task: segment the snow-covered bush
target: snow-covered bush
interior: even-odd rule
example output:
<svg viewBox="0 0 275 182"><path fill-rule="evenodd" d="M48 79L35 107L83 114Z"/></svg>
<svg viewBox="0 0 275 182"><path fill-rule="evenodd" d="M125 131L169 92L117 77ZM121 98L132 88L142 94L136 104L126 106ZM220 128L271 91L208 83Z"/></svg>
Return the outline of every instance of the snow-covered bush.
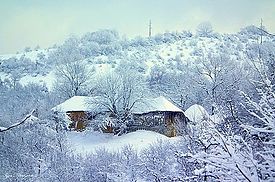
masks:
<svg viewBox="0 0 275 182"><path fill-rule="evenodd" d="M253 39L257 40L261 34L264 34L263 30L262 30L254 25L249 25L251 26L248 26L244 28L243 27L239 33L244 36L247 36L247 38L252 39Z"/></svg>
<svg viewBox="0 0 275 182"><path fill-rule="evenodd" d="M149 148L143 151L141 158L142 164L144 164L140 166L141 168L143 178L147 181L167 181L172 180L175 175L176 177L175 171L176 171L174 163L175 163L174 150L173 152L174 146L168 143L164 143L161 141L157 142L159 143L153 145Z"/></svg>
<svg viewBox="0 0 275 182"><path fill-rule="evenodd" d="M250 134L258 137L257 138L261 139L259 141L262 147L258 147L253 149L255 152L255 157L257 160L257 165L259 169L259 177L263 180L267 180L275 178L275 156L274 158L275 152L274 148L275 144L275 98L274 87L271 82L267 77L264 83L260 86L257 90L260 97L259 101L256 101L246 94L242 93L246 100L246 104L245 106L250 114L259 122L255 122L241 125L252 133Z"/></svg>

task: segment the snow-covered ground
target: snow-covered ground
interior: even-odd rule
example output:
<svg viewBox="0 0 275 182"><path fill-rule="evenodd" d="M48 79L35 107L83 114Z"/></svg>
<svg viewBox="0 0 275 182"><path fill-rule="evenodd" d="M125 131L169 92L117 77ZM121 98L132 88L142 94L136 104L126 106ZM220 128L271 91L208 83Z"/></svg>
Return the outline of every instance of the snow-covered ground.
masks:
<svg viewBox="0 0 275 182"><path fill-rule="evenodd" d="M122 150L126 146L130 146L138 152L140 152L144 149L148 148L151 145L153 145L160 141L169 142L177 142L179 139L179 137L170 138L158 133L151 131L141 130L137 130L139 131L132 132L121 136L117 136L112 134L96 132L91 131L77 132L73 131L68 133L68 139L70 144L72 148L76 153L84 155L95 152L100 149L104 148L110 152L116 152Z"/></svg>

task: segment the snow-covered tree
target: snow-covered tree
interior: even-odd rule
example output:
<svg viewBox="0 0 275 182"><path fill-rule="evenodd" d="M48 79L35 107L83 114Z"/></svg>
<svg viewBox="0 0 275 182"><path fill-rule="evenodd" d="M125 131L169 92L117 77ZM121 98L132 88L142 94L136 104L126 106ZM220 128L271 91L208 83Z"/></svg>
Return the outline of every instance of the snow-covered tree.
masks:
<svg viewBox="0 0 275 182"><path fill-rule="evenodd" d="M204 22L200 23L197 27L197 31L196 29L197 32L198 37L199 36L206 37L210 37L212 35L213 31L213 30L212 26L210 22Z"/></svg>
<svg viewBox="0 0 275 182"><path fill-rule="evenodd" d="M244 93L242 93L246 100L246 104L244 105L247 109L247 111L259 122L250 122L247 124L243 124L242 127L243 127L251 132L251 135L256 135L260 140L262 147L255 148L255 158L257 159L260 176L261 180L267 180L275 178L275 149L274 151L275 145L275 98L274 85L272 85L270 80L267 77L264 82L259 82L257 91L260 98L258 101L252 98L248 95Z"/></svg>
<svg viewBox="0 0 275 182"><path fill-rule="evenodd" d="M69 151L65 140L64 139L61 146L57 139L64 136L61 135L54 130L54 125L53 120L47 120L49 119L42 120L32 115L28 115L23 121L25 122L21 124L15 124L13 128L0 133L1 142L0 147L0 177L1 181L49 181L75 181L80 176L76 176L77 170L72 170L78 168L73 156L69 155Z"/></svg>
<svg viewBox="0 0 275 182"><path fill-rule="evenodd" d="M66 98L68 98L82 94L87 90L88 82L91 80L93 73L91 70L89 70L85 64L78 61L73 61L75 62L66 62L57 66L55 71L56 77L55 87L56 91Z"/></svg>
<svg viewBox="0 0 275 182"><path fill-rule="evenodd" d="M238 91L245 85L247 85L247 81L244 79L248 75L243 71L243 66L236 61L231 59L226 55L222 53L218 55L209 53L207 56L203 56L199 61L199 63L197 66L197 72L201 75L198 80L194 80L200 85L202 91L203 91L207 94L207 98L205 98L205 103L211 104L211 114L213 114L217 111L219 107L223 107L225 111L226 109L232 114L232 106L237 105L239 99L238 95Z"/></svg>
<svg viewBox="0 0 275 182"><path fill-rule="evenodd" d="M258 180L257 164L253 157L253 152L250 146L243 140L241 136L235 135L229 135L227 136L223 134L216 128L216 124L214 121L201 106L194 105L187 110L186 114L192 122L191 123L191 129L186 139L191 141L189 145L189 151L177 154L181 161L189 161L196 164L196 166L190 175L204 181L210 180L213 181L230 181L233 179L237 181L253 181Z"/></svg>
<svg viewBox="0 0 275 182"><path fill-rule="evenodd" d="M94 91L95 95L99 96L99 102L98 104L102 106L112 113L112 114L117 120L118 127L122 130L130 119L131 111L135 105L142 101L145 96L146 86L141 77L135 74L130 73L126 71L126 73L111 73L102 77L95 86Z"/></svg>
<svg viewBox="0 0 275 182"><path fill-rule="evenodd" d="M174 172L176 171L174 167L175 160L173 148L174 148L172 144L166 143L163 141L158 141L160 142L156 143L149 148L143 151L141 158L142 164L141 166L143 179L147 181L168 181L172 180L175 175Z"/></svg>

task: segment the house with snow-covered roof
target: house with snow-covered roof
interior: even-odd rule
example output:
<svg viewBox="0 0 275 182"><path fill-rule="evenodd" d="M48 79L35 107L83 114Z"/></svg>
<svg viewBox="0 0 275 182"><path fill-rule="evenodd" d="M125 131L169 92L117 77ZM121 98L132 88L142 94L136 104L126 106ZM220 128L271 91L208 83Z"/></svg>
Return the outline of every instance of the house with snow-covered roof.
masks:
<svg viewBox="0 0 275 182"><path fill-rule="evenodd" d="M70 123L68 128L72 128L76 130L81 130L85 129L92 111L96 110L97 107L96 102L96 97L79 96L75 96L52 108L52 111L58 113L62 113L69 117Z"/></svg>
<svg viewBox="0 0 275 182"><path fill-rule="evenodd" d="M133 114L133 118L134 122L132 126L129 126L130 130L143 129L155 131L166 135L167 136L172 137L177 135L179 123L182 126L186 126L188 121L186 117L185 116L184 111L182 110L170 101L161 95L160 97L152 98L145 99L134 107L132 112Z"/></svg>
<svg viewBox="0 0 275 182"><path fill-rule="evenodd" d="M170 137L177 135L177 124L186 125L187 123L187 119L184 114L182 110L170 101L165 98L166 97L160 97L143 99L141 102L136 103L131 111L132 121L128 123L127 130L128 132L135 131L139 129L152 130L166 135ZM90 123L96 122L93 116L98 115L99 112L103 115L108 116L109 111L105 108L100 105L100 97L75 96L71 98L53 108L52 107L52 111L59 113L65 113L69 118L71 122L69 127L78 130L83 130ZM114 130L109 126L104 130L107 132L111 132ZM101 117L103 124L105 119Z"/></svg>

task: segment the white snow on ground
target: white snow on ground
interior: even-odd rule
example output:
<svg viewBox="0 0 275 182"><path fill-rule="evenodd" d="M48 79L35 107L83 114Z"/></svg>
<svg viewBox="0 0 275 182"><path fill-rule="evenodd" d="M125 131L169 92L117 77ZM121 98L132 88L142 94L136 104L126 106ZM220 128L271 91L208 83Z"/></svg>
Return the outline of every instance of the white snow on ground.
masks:
<svg viewBox="0 0 275 182"><path fill-rule="evenodd" d="M186 117L191 121L196 123L197 122L198 122L209 119L209 115L205 109L201 106L197 104L195 104L190 107L184 112Z"/></svg>
<svg viewBox="0 0 275 182"><path fill-rule="evenodd" d="M106 74L111 72L113 68L112 69L112 65L108 64L99 64L95 66L96 72L96 77L98 77Z"/></svg>
<svg viewBox="0 0 275 182"><path fill-rule="evenodd" d="M3 72L0 72L0 79L2 80L6 80L4 79L8 77L8 75Z"/></svg>
<svg viewBox="0 0 275 182"><path fill-rule="evenodd" d="M144 148L145 149L159 141L173 142L178 141L179 138L177 137L170 138L158 133L151 131L141 130L137 130L139 131L132 132L121 136L117 136L112 134L96 132L92 131L76 132L74 131L68 132L68 139L71 144L73 150L77 153L84 155L95 152L100 149L104 148L110 152L116 152L122 150L124 146L132 146L137 152L141 152Z"/></svg>

